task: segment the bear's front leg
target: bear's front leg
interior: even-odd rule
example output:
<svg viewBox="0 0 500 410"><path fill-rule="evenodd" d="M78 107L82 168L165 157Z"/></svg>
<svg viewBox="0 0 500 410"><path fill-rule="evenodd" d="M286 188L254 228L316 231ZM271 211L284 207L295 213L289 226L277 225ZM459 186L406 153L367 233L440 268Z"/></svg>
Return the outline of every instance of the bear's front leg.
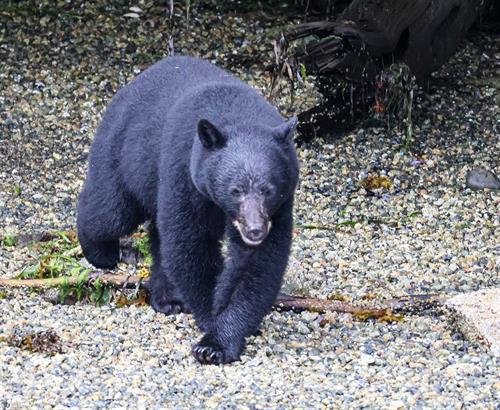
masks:
<svg viewBox="0 0 500 410"><path fill-rule="evenodd" d="M213 325L212 330L206 333L197 345L193 346L193 354L200 363L207 364L216 364L227 363L239 360L245 344L245 338L257 332L264 316L269 313L280 289L290 250L292 231L291 205L288 211L273 219L273 226L268 236L263 243L256 247L251 247L244 244L236 230L230 227L230 234L229 255L225 269L218 278L214 294Z"/></svg>
<svg viewBox="0 0 500 410"><path fill-rule="evenodd" d="M163 313L167 315L177 314L181 312L187 313L191 313L189 307L173 284L167 273L163 268L161 262L160 244L158 232L154 221L151 221L149 232L151 251L153 258L153 262L149 284L150 284L150 305L155 311Z"/></svg>
<svg viewBox="0 0 500 410"><path fill-rule="evenodd" d="M212 209L213 205L202 201L190 201L188 195L167 199L163 202L157 223L159 240L159 249L161 268L159 279L164 275L166 280L152 281L151 293L159 295L166 292L161 287L171 283L182 302L193 314L197 325L205 332L210 330L213 324L212 311L214 289L217 275L222 271L223 263L220 240L223 234L224 224L224 218L222 214L218 216L219 211ZM155 289L155 285L161 288Z"/></svg>

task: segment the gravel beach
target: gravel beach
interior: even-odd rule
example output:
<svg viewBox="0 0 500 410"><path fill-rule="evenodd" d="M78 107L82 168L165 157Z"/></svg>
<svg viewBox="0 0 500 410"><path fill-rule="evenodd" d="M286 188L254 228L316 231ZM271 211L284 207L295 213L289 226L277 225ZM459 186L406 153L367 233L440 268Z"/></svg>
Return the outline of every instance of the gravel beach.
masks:
<svg viewBox="0 0 500 410"><path fill-rule="evenodd" d="M190 355L191 346L200 336L190 316L165 317L144 306L128 307L50 304L34 292L9 290L0 294L0 409L55 408L451 408L497 409L500 402L500 362L482 346L466 340L442 311L410 316L397 323L358 322L349 315L330 314L326 325L318 313L273 313L264 320L263 335L251 338L241 362L225 366L200 366ZM320 138L300 145L301 181L296 197L294 246L283 290L295 294L355 301L373 297L386 298L425 293L453 294L500 286L500 191L466 187L466 173L480 167L500 176L499 37L475 32L465 40L451 61L432 77L429 92L418 91L415 98L414 138L409 151L401 150L405 138L399 129L359 128L346 135ZM75 230L75 203L85 175L89 147L105 106L118 89L167 52L169 28L164 2L139 1L136 5L120 1L43 1L34 6L28 0L0 6L0 237L60 229ZM237 12L213 0L192 3L186 26L185 8L176 12L175 52L203 57L225 67L268 95L270 80L262 68L272 61L271 40L300 17L290 9ZM5 342L16 329L31 331L53 330L60 338L62 352L52 356L24 351ZM29 246L0 246L0 277L14 277L35 258ZM278 105L286 116L305 110L317 101L312 78L299 88L292 109L286 86ZM372 175L387 177L391 185L371 195L361 181Z"/></svg>

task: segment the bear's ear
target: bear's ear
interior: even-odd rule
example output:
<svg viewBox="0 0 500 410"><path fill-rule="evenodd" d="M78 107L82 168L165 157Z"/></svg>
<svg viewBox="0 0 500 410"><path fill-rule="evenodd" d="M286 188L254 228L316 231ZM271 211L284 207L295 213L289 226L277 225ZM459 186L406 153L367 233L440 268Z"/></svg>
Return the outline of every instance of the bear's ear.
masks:
<svg viewBox="0 0 500 410"><path fill-rule="evenodd" d="M208 149L215 149L224 147L226 144L226 137L209 121L205 119L201 119L198 124L198 135L201 142L204 147Z"/></svg>
<svg viewBox="0 0 500 410"><path fill-rule="evenodd" d="M294 116L287 121L275 128L273 130L275 137L279 142L286 145L292 140L294 133L298 123L298 118Z"/></svg>

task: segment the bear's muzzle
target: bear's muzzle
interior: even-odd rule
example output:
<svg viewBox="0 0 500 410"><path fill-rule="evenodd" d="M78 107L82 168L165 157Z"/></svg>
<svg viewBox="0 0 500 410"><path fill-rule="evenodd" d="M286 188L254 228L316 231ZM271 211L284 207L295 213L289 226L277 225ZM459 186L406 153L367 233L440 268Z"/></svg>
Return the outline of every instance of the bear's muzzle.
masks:
<svg viewBox="0 0 500 410"><path fill-rule="evenodd" d="M271 222L263 205L263 201L258 198L252 197L247 197L242 200L239 211L239 215L237 219L233 221L234 226L238 229L242 239L248 246L258 246L265 240L271 228Z"/></svg>

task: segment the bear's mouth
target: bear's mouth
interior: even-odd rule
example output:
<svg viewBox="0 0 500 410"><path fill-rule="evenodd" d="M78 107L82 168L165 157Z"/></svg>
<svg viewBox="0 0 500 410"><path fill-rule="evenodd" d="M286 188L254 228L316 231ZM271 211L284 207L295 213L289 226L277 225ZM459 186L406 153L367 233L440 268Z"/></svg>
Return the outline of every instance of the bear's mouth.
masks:
<svg viewBox="0 0 500 410"><path fill-rule="evenodd" d="M242 239L244 243L250 246L257 246L261 244L266 238L271 228L271 221L267 221L267 224L262 225L256 235L255 230L248 230L247 227L238 220L234 220L233 223L239 232Z"/></svg>

